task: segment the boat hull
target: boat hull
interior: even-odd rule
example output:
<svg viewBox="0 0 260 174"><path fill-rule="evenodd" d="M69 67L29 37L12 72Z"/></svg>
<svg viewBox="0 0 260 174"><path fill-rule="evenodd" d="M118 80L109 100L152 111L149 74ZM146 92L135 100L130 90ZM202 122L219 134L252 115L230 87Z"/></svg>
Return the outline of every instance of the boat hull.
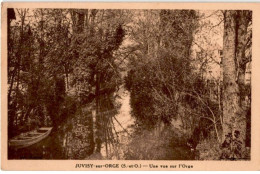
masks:
<svg viewBox="0 0 260 174"><path fill-rule="evenodd" d="M35 136L29 137L28 136L30 133L27 134L27 136L20 136L16 137L13 139L9 140L9 147L17 149L24 148L32 145L39 142L48 136L51 132L52 128L43 128L41 129L40 127L40 130L44 130L47 132L41 133L35 133Z"/></svg>

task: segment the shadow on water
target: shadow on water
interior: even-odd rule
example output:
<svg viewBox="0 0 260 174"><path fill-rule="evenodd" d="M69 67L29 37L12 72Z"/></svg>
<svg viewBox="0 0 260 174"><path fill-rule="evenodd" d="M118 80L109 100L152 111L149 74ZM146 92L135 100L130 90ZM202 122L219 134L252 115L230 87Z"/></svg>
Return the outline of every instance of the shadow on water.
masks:
<svg viewBox="0 0 260 174"><path fill-rule="evenodd" d="M59 160L66 159L73 159L73 157L68 156L66 152L68 149L64 148L63 143L62 145L63 137L65 137L66 136L60 134L59 131L55 131L57 132L52 132L48 137L37 143L26 148L18 149L19 150L9 149L8 158L9 159L61 159ZM172 139L171 143L170 143L163 147L165 156L164 154L161 158L157 159L160 160L194 160L195 158L195 154L191 152L189 148L186 147L184 143L177 143L176 139L174 140ZM135 156L136 161L139 157ZM129 158L128 160L135 160L133 159ZM148 153L152 153L154 152L150 152Z"/></svg>
<svg viewBox="0 0 260 174"><path fill-rule="evenodd" d="M8 159L56 159L60 160L64 159L87 159L93 152L93 143L91 139L93 140L93 127L91 127L92 121L89 111L82 111L56 128L53 129L49 136L37 143L28 147L16 150L9 148L8 151ZM115 120L114 122L115 126L115 130L119 136L125 134L128 136L124 137L121 137L126 139L125 147L128 149L132 149L130 153L125 151L121 151L121 156L117 159L138 160L143 158L147 160L155 159L162 160L194 160L195 156L186 145L186 142L180 141L183 139L175 136L176 131L172 131L157 140L154 136L149 133L142 130L142 136L135 135L131 133L131 138L126 133L124 129L127 129L128 133L135 132L131 126L135 123L130 113L131 109L129 103L130 97L128 92L127 94L123 95L122 99L119 101L122 105L116 117L120 124L119 126ZM107 157L104 144L101 152L102 158ZM125 141L120 138L121 144ZM150 151L145 153L146 150ZM98 159L95 156L94 159ZM147 158L144 156L148 155Z"/></svg>
<svg viewBox="0 0 260 174"><path fill-rule="evenodd" d="M64 159L64 151L62 147L61 140L62 137L64 137L57 132L59 131L54 131L56 132L52 132L49 136L37 143L27 147L18 149L13 149L9 147L8 152L8 159Z"/></svg>

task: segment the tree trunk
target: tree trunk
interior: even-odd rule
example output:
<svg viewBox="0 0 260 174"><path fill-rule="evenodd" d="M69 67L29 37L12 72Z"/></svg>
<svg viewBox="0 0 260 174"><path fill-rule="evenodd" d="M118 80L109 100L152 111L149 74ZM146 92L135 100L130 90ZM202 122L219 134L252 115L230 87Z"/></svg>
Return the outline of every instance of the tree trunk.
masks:
<svg viewBox="0 0 260 174"><path fill-rule="evenodd" d="M240 101L239 102L241 110L240 117L240 122L235 123L239 125L235 126L241 129L241 137L244 143L246 139L246 113L248 109L245 104L245 81L246 65L250 60L246 57L245 53L247 41L247 36L248 30L249 20L251 17L251 12L247 10L239 10L241 11L237 11L237 43L236 56L238 67L237 66L238 75L237 80L239 88Z"/></svg>
<svg viewBox="0 0 260 174"><path fill-rule="evenodd" d="M236 130L241 130L240 124L238 124L240 121L240 104L239 87L237 83L236 58L236 29L237 25L236 20L236 11L230 10L225 12L224 19L224 35L223 42L224 40L223 49L223 134L222 138L224 138L228 133L232 133Z"/></svg>
<svg viewBox="0 0 260 174"><path fill-rule="evenodd" d="M239 65L237 70L238 72L238 83L240 91L240 103L241 107L245 98L245 93L243 92L245 87L245 79L246 65L249 61L249 58L246 58L245 53L247 41L247 30L249 22L249 20L248 20L251 15L250 11L244 10L240 11L237 11L237 50L236 54L237 64Z"/></svg>

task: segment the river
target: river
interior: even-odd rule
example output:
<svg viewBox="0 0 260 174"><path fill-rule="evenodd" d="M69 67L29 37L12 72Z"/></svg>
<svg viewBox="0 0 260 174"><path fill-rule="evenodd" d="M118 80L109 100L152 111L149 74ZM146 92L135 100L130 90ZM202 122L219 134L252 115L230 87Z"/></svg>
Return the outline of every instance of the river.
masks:
<svg viewBox="0 0 260 174"><path fill-rule="evenodd" d="M111 123L107 128L108 132L103 132L106 136L101 146L101 153L92 152L94 148L93 145L93 128L91 123L92 117L90 111L82 112L71 119L54 131L46 138L40 142L26 148L15 150L9 150L8 157L10 159L75 159L98 160L104 159L111 160L136 160L140 159L147 160L193 160L195 157L186 146L186 143L183 137L178 136L178 129L176 129L176 125L173 125L167 129L158 137L152 131L144 130L136 134L135 123L135 119L131 116L130 93L124 89L120 89L118 93L120 97L116 98L116 103L120 104L117 114L111 117Z"/></svg>
<svg viewBox="0 0 260 174"><path fill-rule="evenodd" d="M87 140L92 138L88 136L91 128L88 124L84 125L80 122L90 122L90 117L84 117L80 116L80 121L75 118L71 119L62 127L60 127L53 132L45 139L33 145L26 148L16 150L12 149L9 149L8 158L11 159L88 159L93 149L91 149L91 142ZM117 113L112 120L113 121L114 129L113 134L116 134L118 142L115 144L110 143L109 146L118 146L114 151L120 151L119 146L123 146L127 141L129 136L133 130L131 127L134 123L134 119L131 117L130 96L129 92L121 88L118 93L121 96L115 101L121 105ZM120 158L120 154L114 155L115 152L108 154L106 146L104 142L101 147L101 153L98 158L103 159L115 159ZM84 136L80 135L81 136L75 136L75 130L80 129L81 132L83 127L83 132Z"/></svg>

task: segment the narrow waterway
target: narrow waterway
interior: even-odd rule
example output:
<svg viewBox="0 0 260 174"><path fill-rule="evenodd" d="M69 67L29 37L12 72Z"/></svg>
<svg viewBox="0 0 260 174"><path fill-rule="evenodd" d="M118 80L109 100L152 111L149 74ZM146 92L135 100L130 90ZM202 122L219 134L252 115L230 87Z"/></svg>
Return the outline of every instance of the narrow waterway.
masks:
<svg viewBox="0 0 260 174"><path fill-rule="evenodd" d="M120 103L121 106L119 110L118 109L118 114L116 114L113 120L113 124L115 129L114 132L118 137L118 141L116 145L114 146L117 146L115 150L117 154L113 154L109 156L108 156L104 142L102 147L101 152L102 157L109 159L122 159L124 154L123 149L123 147L127 146L128 141L129 142L131 134L133 133L134 118L131 115L130 97L130 93L122 88L121 88L118 93L120 97L121 98L117 98L117 103Z"/></svg>
<svg viewBox="0 0 260 174"><path fill-rule="evenodd" d="M116 115L110 116L111 122L107 128L110 130L110 136L106 136L101 145L101 153L97 153L94 151L93 132L93 122L91 112L87 107L70 119L61 125L46 138L40 142L26 148L16 150L8 149L10 150L8 154L9 159L75 159L98 160L102 159L113 160L127 159L128 160L136 160L141 159L145 160L149 159L170 160L193 160L195 157L186 146L186 143L183 137L178 136L179 131L174 124L163 132L159 137L154 135L153 131L143 130L136 134L135 128L135 119L131 116L130 93L122 88L118 92L119 96L116 101L120 106ZM108 135L107 131L102 133Z"/></svg>
<svg viewBox="0 0 260 174"><path fill-rule="evenodd" d="M90 125L92 124L91 113L88 109L84 109L88 111L84 111L77 116L69 120L64 124L60 126L55 130L45 139L33 145L26 148L16 150L12 149L9 149L9 153L8 155L9 159L88 159L92 152L94 147L92 147L93 142L89 141L92 139L91 135L91 129L93 129ZM116 102L121 105L116 115L112 119L114 127L113 133L117 140L118 141L114 144L108 146L118 146L109 154L108 155L106 143L102 143L101 150L101 159L115 159L122 158L122 151L119 154L120 148L128 142L129 136L133 130L134 119L131 117L130 96L129 92L121 88L118 93L120 97L118 98ZM116 156L115 153L118 153Z"/></svg>

